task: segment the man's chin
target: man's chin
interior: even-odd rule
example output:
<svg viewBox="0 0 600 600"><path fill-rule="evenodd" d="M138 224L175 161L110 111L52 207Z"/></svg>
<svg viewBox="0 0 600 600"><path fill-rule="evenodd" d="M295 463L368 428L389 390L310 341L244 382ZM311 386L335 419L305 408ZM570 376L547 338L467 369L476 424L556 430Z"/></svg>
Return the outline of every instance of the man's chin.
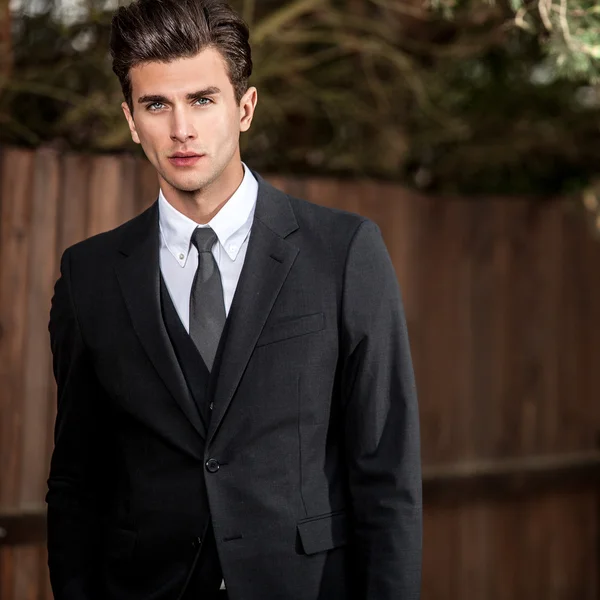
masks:
<svg viewBox="0 0 600 600"><path fill-rule="evenodd" d="M211 182L206 178L197 177L193 178L169 178L163 177L171 187L180 192L189 193L200 191L206 187Z"/></svg>

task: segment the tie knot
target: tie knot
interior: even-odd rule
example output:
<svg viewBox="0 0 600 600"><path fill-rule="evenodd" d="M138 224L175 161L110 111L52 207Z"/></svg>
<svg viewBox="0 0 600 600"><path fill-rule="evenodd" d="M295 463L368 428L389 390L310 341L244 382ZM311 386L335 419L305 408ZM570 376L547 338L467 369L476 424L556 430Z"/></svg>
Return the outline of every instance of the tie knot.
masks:
<svg viewBox="0 0 600 600"><path fill-rule="evenodd" d="M199 252L210 252L217 239L217 235L211 227L202 228L198 227L193 232L191 240L192 242Z"/></svg>

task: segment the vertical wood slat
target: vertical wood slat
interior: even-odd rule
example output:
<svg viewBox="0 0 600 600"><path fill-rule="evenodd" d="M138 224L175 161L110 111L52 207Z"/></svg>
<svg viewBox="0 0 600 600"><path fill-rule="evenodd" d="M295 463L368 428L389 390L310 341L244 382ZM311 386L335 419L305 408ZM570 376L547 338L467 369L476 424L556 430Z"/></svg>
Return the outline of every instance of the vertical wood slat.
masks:
<svg viewBox="0 0 600 600"><path fill-rule="evenodd" d="M56 257L60 258L64 249L86 238L86 226L90 210L88 198L91 192L91 166L92 160L90 156L75 154L67 154L62 161L62 173L60 205L57 215L57 245L55 249ZM58 276L58 263L55 275Z"/></svg>
<svg viewBox="0 0 600 600"><path fill-rule="evenodd" d="M24 424L21 448L21 483L18 501L20 507L38 505L45 494L48 465L47 446L47 424L49 408L47 391L51 384L50 357L48 350L48 310L55 272L56 220L59 191L59 159L54 151L42 150L36 153L33 178L31 232L29 254L27 312L27 329L23 375L24 379L23 402L20 409ZM44 555L38 546L19 548L15 550L18 567L15 573L14 600L34 600L38 599L40 563Z"/></svg>
<svg viewBox="0 0 600 600"><path fill-rule="evenodd" d="M59 158L54 151L39 151L36 156L32 202L32 230L29 260L29 292L27 302L27 337L24 373L25 377L23 415L27 425L21 451L24 458L20 494L21 505L36 505L45 493L47 468L46 448L48 409L47 391L51 384L48 324L49 309L56 269L56 229L59 194Z"/></svg>
<svg viewBox="0 0 600 600"><path fill-rule="evenodd" d="M135 176L136 174L135 185L135 211L139 214L150 206L157 198L159 189L157 176L153 167L149 161L144 159L136 160Z"/></svg>
<svg viewBox="0 0 600 600"><path fill-rule="evenodd" d="M31 213L31 176L34 155L30 152L6 149L3 154L1 168L2 182L0 202L0 331L1 338L0 351L0 491L0 507L17 505L21 476L20 453L15 450L20 447L25 426L20 409L23 387L24 352L25 347L29 240ZM13 599L15 591L13 575L17 566L15 550L3 548L0 552L0 598Z"/></svg>
<svg viewBox="0 0 600 600"><path fill-rule="evenodd" d="M20 479L18 456L13 450L20 445L21 420L17 409L22 395L23 350L25 345L29 240L31 213L30 186L33 154L23 151L6 151L3 156L2 167L2 189L0 223L0 328L2 343L0 347L0 381L2 381L0 409L0 457L2 461L2 477L0 481L0 505L11 505L17 502Z"/></svg>
<svg viewBox="0 0 600 600"><path fill-rule="evenodd" d="M91 169L91 179L88 199L89 205L86 238L116 227L122 223L122 212L123 200L121 196L121 180L122 174L120 157L110 156L101 156L92 158Z"/></svg>

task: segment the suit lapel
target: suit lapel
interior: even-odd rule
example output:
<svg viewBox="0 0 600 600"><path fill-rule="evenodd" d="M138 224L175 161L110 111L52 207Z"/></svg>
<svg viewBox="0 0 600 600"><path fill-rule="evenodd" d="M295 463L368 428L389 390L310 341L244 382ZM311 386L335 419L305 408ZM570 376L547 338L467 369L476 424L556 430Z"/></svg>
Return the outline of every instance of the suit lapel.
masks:
<svg viewBox="0 0 600 600"><path fill-rule="evenodd" d="M206 430L186 383L169 338L162 317L160 302L159 228L158 219L158 202L140 216L137 228L128 235L121 249L124 259L116 266L116 272L135 332L156 370L183 412L201 436L206 438Z"/></svg>
<svg viewBox="0 0 600 600"><path fill-rule="evenodd" d="M299 227L286 195L266 183L258 174L254 173L259 183L259 193L245 261L230 310L214 395L214 409L209 426L208 439L209 445L228 409L264 325L297 255L298 249L284 238Z"/></svg>

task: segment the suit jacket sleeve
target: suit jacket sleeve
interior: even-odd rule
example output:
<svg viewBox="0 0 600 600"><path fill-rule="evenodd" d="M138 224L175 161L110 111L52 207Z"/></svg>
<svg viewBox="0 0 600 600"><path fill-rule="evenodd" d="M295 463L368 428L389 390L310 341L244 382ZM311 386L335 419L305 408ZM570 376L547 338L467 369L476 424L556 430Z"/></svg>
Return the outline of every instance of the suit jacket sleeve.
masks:
<svg viewBox="0 0 600 600"><path fill-rule="evenodd" d="M362 221L356 232L349 248L345 270L342 311L344 348L344 363L342 374L345 408L345 447L352 507L354 564L362 600L417 600L420 596L422 540L422 511L420 449L417 400L404 313L397 278L378 227L372 221Z"/></svg>
<svg viewBox="0 0 600 600"><path fill-rule="evenodd" d="M61 275L56 284L51 306L49 327L54 373L57 384L57 413L46 501L48 505L48 560L51 582L55 600L89 600L96 597L99 587L94 579L94 570L98 563L95 553L101 544L99 506L100 457L102 421L99 412L99 386L83 341L73 302L69 269L70 261L67 250L61 260Z"/></svg>

